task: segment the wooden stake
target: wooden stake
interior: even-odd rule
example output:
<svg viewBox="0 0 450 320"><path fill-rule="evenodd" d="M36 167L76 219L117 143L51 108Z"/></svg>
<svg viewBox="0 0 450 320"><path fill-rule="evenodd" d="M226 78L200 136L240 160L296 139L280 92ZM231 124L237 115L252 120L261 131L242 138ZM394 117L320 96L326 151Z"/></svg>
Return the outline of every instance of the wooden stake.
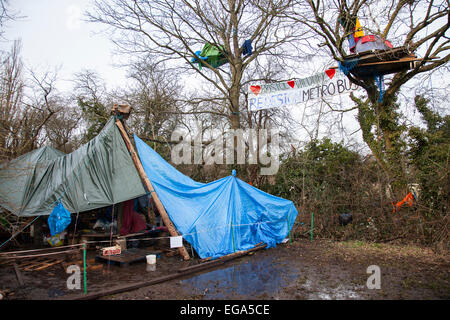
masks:
<svg viewBox="0 0 450 320"><path fill-rule="evenodd" d="M161 217L171 236L179 236L179 235L175 227L171 221L165 209L146 174L143 167L141 162L131 143L123 125L119 119L115 121L119 129L132 158L138 172L140 176L151 195L159 212ZM177 248L184 260L189 260L190 258L189 254L184 246Z"/></svg>
<svg viewBox="0 0 450 320"><path fill-rule="evenodd" d="M362 67L376 65L391 64L398 63L413 62L417 61L421 61L424 59L420 58L416 58L406 57L405 58L401 58L397 60L386 61L382 61L367 63L358 64L357 67Z"/></svg>

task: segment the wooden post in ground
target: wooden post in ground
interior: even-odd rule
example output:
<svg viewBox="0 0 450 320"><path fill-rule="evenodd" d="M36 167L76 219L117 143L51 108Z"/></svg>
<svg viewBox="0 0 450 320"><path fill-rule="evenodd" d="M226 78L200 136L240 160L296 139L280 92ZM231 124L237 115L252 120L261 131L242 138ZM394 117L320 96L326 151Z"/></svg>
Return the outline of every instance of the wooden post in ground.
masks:
<svg viewBox="0 0 450 320"><path fill-rule="evenodd" d="M179 236L179 235L175 227L171 221L165 209L146 174L143 167L141 162L131 143L123 125L121 121L117 118L116 123L119 129L132 158L138 172L140 176L151 195L159 212L161 217L171 236ZM184 246L177 248L184 260L189 260L190 258L189 254Z"/></svg>

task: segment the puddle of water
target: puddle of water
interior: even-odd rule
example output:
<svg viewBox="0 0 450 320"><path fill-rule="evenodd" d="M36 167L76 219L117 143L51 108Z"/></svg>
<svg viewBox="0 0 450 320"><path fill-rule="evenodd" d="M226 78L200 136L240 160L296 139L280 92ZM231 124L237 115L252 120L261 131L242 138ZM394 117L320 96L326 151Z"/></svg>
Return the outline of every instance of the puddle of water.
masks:
<svg viewBox="0 0 450 320"><path fill-rule="evenodd" d="M357 291L360 287L350 287L340 284L334 287L329 287L320 284L318 276L314 271L305 273L298 268L293 264L277 260L273 257L261 256L256 256L250 259L223 269L214 270L210 272L201 274L188 279L182 280L181 283L188 294L201 295L206 299L265 299L267 298L278 299L278 296L283 296L282 291L285 288L296 282L301 275L309 279L297 287L300 293L306 293L305 297L309 300L331 300L360 299L362 298Z"/></svg>
<svg viewBox="0 0 450 320"><path fill-rule="evenodd" d="M251 299L264 294L272 296L295 279L298 275L293 268L286 264L276 261L271 257L261 257L255 260L253 256L252 259L243 263L205 273L182 281L183 286L187 286L185 289L191 293L204 295L205 299L226 299L232 297Z"/></svg>

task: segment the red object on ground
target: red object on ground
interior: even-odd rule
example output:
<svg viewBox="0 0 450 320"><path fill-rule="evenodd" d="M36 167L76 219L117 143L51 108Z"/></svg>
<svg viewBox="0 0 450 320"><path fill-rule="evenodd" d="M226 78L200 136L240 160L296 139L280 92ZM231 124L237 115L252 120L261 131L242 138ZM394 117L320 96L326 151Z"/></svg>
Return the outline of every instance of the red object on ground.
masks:
<svg viewBox="0 0 450 320"><path fill-rule="evenodd" d="M123 215L122 226L120 230L120 235L125 235L142 231L146 229L146 223L143 219L138 213L134 211L134 198L125 202L124 206Z"/></svg>

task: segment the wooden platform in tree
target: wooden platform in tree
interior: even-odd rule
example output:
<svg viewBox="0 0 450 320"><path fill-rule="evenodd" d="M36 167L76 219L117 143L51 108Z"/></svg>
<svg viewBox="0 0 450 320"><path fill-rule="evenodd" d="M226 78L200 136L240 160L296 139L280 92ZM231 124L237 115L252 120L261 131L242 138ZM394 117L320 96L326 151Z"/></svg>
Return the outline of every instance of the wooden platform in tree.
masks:
<svg viewBox="0 0 450 320"><path fill-rule="evenodd" d="M413 53L409 52L406 47L402 46L403 47L398 47L390 49L382 50L375 50L365 51L343 57L345 61L348 61L357 59L360 64L371 63L376 62L387 61L391 61L401 59L407 57L415 56Z"/></svg>
<svg viewBox="0 0 450 320"><path fill-rule="evenodd" d="M420 63L424 59L418 58L405 47L398 47L393 49L383 50L372 50L350 55L344 57L344 65L348 65L349 73L358 78L372 78L377 75L379 76L396 73L409 70L415 67L416 63ZM339 69L336 65L333 69Z"/></svg>

